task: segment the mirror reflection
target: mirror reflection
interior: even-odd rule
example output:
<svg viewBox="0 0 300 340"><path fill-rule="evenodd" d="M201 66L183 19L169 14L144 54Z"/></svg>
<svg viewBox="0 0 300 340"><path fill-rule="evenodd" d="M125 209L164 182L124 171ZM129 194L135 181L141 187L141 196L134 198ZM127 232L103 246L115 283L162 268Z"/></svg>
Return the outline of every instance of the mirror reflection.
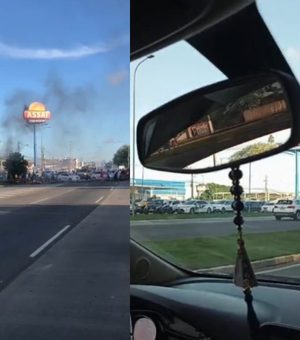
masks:
<svg viewBox="0 0 300 340"><path fill-rule="evenodd" d="M145 147L145 164L158 169L179 170L210 168L218 165L248 158L255 155L259 155L276 148L286 142L290 138L291 118L288 101L283 87L276 77L272 76L267 79L256 79L214 92L205 94L198 100L197 113L193 107L187 112L181 112L181 116L176 116L177 123L169 122L178 129L168 129L166 123L171 117L168 111L159 115L146 125L144 133L146 142ZM166 137L165 142L161 144L162 139Z"/></svg>

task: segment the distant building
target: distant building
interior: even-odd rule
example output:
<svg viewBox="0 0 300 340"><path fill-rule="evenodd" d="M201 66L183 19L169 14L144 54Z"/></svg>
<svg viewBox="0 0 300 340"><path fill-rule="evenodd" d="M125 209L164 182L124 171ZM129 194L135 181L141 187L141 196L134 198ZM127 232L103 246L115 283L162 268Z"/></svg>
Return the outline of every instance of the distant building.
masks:
<svg viewBox="0 0 300 340"><path fill-rule="evenodd" d="M75 170L79 168L79 160L77 159L66 158L61 161L61 170L64 171L71 171Z"/></svg>

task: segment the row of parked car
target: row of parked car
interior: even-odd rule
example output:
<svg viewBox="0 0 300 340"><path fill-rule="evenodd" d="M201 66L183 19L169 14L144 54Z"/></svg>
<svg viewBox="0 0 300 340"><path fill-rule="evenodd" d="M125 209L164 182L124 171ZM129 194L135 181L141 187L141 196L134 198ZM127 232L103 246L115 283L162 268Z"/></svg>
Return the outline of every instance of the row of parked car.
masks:
<svg viewBox="0 0 300 340"><path fill-rule="evenodd" d="M129 179L129 170L118 169L120 170L99 171L87 172L82 171L72 172L57 172L49 170L45 170L40 177L54 181L63 182L71 181L88 180L103 180L107 181L112 180L124 180Z"/></svg>
<svg viewBox="0 0 300 340"><path fill-rule="evenodd" d="M135 203L135 213L147 214L152 213L168 214L181 213L187 213L191 214L200 213L222 213L233 212L232 204L233 200L211 201L213 202L196 199L194 200L181 201L179 200L173 200L153 199L149 202L143 201ZM255 212L272 212L272 206L269 202L253 201L244 202L245 207L244 211ZM133 208L132 201L130 201L130 213L132 213Z"/></svg>

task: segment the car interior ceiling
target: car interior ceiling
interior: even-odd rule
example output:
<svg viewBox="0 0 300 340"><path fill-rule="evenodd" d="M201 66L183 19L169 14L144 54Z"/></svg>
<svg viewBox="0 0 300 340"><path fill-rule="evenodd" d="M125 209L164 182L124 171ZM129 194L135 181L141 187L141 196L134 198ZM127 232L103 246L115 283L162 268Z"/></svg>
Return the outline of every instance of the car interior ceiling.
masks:
<svg viewBox="0 0 300 340"><path fill-rule="evenodd" d="M237 287L224 274L200 273L189 272L166 261L146 249L131 239L130 259L131 269L130 275L131 317L134 321L140 315L148 317L154 321L158 331L157 340L181 339L248 340L275 339L286 340L299 338L299 313L300 289L298 285L260 279L259 286L253 290L253 300L245 300L242 289ZM158 2L157 0L149 2L134 0L131 4L131 61L143 57L177 41L184 39L196 49L229 78L248 75L269 69L274 69L294 75L260 15L254 1L170 1ZM186 15L185 20L196 20L190 26L174 35L164 39L173 30L179 30L176 21L180 23L178 15L183 13ZM264 330L264 334L258 330L261 326ZM192 11L185 11L189 5Z"/></svg>

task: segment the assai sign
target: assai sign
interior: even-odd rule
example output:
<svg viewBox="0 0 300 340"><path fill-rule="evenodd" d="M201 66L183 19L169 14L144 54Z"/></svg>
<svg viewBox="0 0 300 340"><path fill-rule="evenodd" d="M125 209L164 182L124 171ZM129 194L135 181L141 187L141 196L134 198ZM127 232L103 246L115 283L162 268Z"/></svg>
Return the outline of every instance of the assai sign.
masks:
<svg viewBox="0 0 300 340"><path fill-rule="evenodd" d="M39 124L44 123L49 120L51 119L51 112L47 110L45 106L43 104L36 102L33 103L28 106L30 107L25 106L23 114L23 118L25 119L27 123L32 124Z"/></svg>

